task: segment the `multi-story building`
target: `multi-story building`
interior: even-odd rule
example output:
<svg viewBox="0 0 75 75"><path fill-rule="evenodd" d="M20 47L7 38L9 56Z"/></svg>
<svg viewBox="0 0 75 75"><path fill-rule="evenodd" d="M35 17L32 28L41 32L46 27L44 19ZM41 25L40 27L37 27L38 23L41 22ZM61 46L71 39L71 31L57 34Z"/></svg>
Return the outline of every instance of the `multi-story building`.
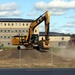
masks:
<svg viewBox="0 0 75 75"><path fill-rule="evenodd" d="M53 32L49 32L50 45L50 47L56 47L63 46L67 46L68 44L69 39L70 41L70 36L66 34L62 33ZM45 38L45 33L44 32L40 32L39 35L40 36L39 39L40 41L42 38L42 36L44 40Z"/></svg>
<svg viewBox="0 0 75 75"><path fill-rule="evenodd" d="M19 35L27 35L29 26L30 26L31 22L35 21L31 19L21 19L17 18L19 19L15 18L0 18L0 43L1 41L4 45L5 46L12 46L11 42L12 40L12 36ZM38 26L37 26L34 31L34 34L39 34L39 30Z"/></svg>
<svg viewBox="0 0 75 75"><path fill-rule="evenodd" d="M16 35L27 35L28 31L28 29L30 25L34 20L30 19L21 19L17 18L19 19L15 18L0 18L0 42L3 43L4 46L12 46L12 42L11 44L12 40L12 37ZM60 43L65 45L70 39L70 36L66 36L65 34L54 33L50 32L49 35L50 41L50 45L53 46L59 46L60 44ZM44 36L44 32L39 33L39 27L37 26L34 31L34 34L39 34L39 41L42 37L45 38Z"/></svg>

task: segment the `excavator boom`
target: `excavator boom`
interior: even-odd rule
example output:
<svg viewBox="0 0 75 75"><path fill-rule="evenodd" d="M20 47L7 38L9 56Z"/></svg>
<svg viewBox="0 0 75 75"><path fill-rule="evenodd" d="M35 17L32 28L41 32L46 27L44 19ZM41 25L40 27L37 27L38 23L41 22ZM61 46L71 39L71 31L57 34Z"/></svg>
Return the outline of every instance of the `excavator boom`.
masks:
<svg viewBox="0 0 75 75"><path fill-rule="evenodd" d="M45 21L45 40L48 40L48 36L49 28L50 16L49 12L47 11L39 17L33 22L31 24L29 28L28 35L26 37L26 41L30 41L32 36L33 33L34 35L34 30L36 26L37 26L43 21Z"/></svg>

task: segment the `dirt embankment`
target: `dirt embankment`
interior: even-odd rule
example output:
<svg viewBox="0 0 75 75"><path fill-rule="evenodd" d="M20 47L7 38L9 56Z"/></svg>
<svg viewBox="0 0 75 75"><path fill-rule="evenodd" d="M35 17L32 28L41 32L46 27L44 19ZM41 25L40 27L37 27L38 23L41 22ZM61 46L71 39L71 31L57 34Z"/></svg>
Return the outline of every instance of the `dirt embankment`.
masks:
<svg viewBox="0 0 75 75"><path fill-rule="evenodd" d="M28 68L43 67L52 68L52 67L56 68L54 67L58 68L59 66L59 68L64 67L70 67L68 68L72 67L75 67L75 60L65 60L62 56L61 58L60 51L57 55L57 53L55 54L56 53L51 53L50 49L48 52L41 52L34 49L35 50L20 50L12 49L10 50L6 50L0 51L0 67L3 68ZM61 52L62 54L63 52L64 51Z"/></svg>

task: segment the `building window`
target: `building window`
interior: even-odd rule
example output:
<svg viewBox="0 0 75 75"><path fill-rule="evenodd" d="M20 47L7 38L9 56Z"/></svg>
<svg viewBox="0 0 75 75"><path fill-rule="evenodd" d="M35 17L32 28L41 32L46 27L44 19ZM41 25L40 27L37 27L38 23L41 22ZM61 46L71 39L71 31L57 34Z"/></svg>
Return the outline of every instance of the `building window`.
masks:
<svg viewBox="0 0 75 75"><path fill-rule="evenodd" d="M2 30L1 31L2 33Z"/></svg>
<svg viewBox="0 0 75 75"><path fill-rule="evenodd" d="M14 25L12 22L12 27Z"/></svg>
<svg viewBox="0 0 75 75"><path fill-rule="evenodd" d="M25 32L24 29L23 32Z"/></svg>
<svg viewBox="0 0 75 75"><path fill-rule="evenodd" d="M10 32L10 30L7 31Z"/></svg>
<svg viewBox="0 0 75 75"><path fill-rule="evenodd" d="M24 22L23 25L24 27Z"/></svg>
<svg viewBox="0 0 75 75"><path fill-rule="evenodd" d="M11 36L8 36L8 40L10 37Z"/></svg>
<svg viewBox="0 0 75 75"><path fill-rule="evenodd" d="M6 32L6 30L3 31Z"/></svg>
<svg viewBox="0 0 75 75"><path fill-rule="evenodd" d="M11 31L14 32L14 30Z"/></svg>
<svg viewBox="0 0 75 75"><path fill-rule="evenodd" d="M6 23L3 25L6 26Z"/></svg>
<svg viewBox="0 0 75 75"><path fill-rule="evenodd" d="M25 25L28 26L28 24Z"/></svg>
<svg viewBox="0 0 75 75"><path fill-rule="evenodd" d="M58 45L59 47L61 44L61 42L59 42Z"/></svg>
<svg viewBox="0 0 75 75"><path fill-rule="evenodd" d="M2 39L2 36L1 37Z"/></svg>
<svg viewBox="0 0 75 75"><path fill-rule="evenodd" d="M34 31L37 32L37 30Z"/></svg>
<svg viewBox="0 0 75 75"><path fill-rule="evenodd" d="M2 26L2 23L0 23L0 26Z"/></svg>
<svg viewBox="0 0 75 75"><path fill-rule="evenodd" d="M21 30L18 31L21 32Z"/></svg>
<svg viewBox="0 0 75 75"><path fill-rule="evenodd" d="M28 30L25 31L28 32Z"/></svg>
<svg viewBox="0 0 75 75"><path fill-rule="evenodd" d="M8 25L9 26L10 26L9 22Z"/></svg>
<svg viewBox="0 0 75 75"><path fill-rule="evenodd" d="M7 44L10 45L10 43Z"/></svg>
<svg viewBox="0 0 75 75"><path fill-rule="evenodd" d="M6 36L3 37L6 38Z"/></svg>
<svg viewBox="0 0 75 75"><path fill-rule="evenodd" d="M62 40L64 40L64 37L62 37Z"/></svg>
<svg viewBox="0 0 75 75"><path fill-rule="evenodd" d="M17 32L17 30L14 31Z"/></svg>

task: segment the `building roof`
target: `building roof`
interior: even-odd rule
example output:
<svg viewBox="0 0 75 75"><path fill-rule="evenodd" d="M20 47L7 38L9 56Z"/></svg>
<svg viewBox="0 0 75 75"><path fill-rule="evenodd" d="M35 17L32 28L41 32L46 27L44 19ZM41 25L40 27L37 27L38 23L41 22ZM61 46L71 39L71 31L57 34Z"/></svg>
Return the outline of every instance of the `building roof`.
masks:
<svg viewBox="0 0 75 75"><path fill-rule="evenodd" d="M30 19L26 19L16 18L0 18L0 22L33 22L35 20Z"/></svg>
<svg viewBox="0 0 75 75"><path fill-rule="evenodd" d="M67 34L54 32L49 32L49 36L69 36ZM45 32L39 32L40 37L41 36L44 36L45 34Z"/></svg>

